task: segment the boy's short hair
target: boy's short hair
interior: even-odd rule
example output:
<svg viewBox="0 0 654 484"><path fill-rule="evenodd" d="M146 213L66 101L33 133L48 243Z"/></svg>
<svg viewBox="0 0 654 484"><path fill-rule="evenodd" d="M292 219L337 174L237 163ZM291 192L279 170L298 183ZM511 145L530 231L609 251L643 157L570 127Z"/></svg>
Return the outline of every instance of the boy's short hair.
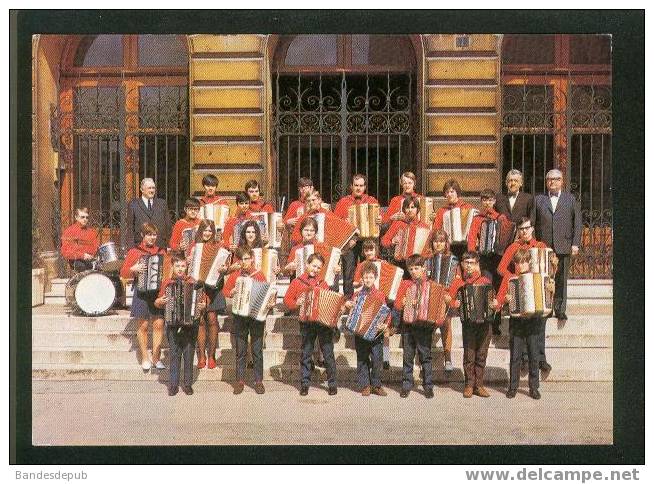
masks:
<svg viewBox="0 0 654 484"><path fill-rule="evenodd" d="M186 265L187 261L185 255L182 251L172 251L171 254L171 263L173 264L177 262L184 262Z"/></svg>
<svg viewBox="0 0 654 484"><path fill-rule="evenodd" d="M239 204L243 204L248 203L249 205L249 199L248 194L239 192L239 193L236 194L235 199L236 203Z"/></svg>
<svg viewBox="0 0 654 484"><path fill-rule="evenodd" d="M375 277L375 279L378 275L378 271L377 267L375 263L371 261L367 261L363 263L361 271L361 275L363 275L367 273L373 273Z"/></svg>
<svg viewBox="0 0 654 484"><path fill-rule="evenodd" d="M486 188L480 192L480 199L483 200L493 199L497 198L495 193L492 189Z"/></svg>
<svg viewBox="0 0 654 484"><path fill-rule="evenodd" d="M218 179L215 175L211 174L207 175L202 178L202 185L205 186L218 186Z"/></svg>
<svg viewBox="0 0 654 484"><path fill-rule="evenodd" d="M193 198L188 198L185 202L184 207L185 209L190 208L200 208L200 203L197 199Z"/></svg>
<svg viewBox="0 0 654 484"><path fill-rule="evenodd" d="M249 255L250 257L254 257L254 255L253 251L250 247L244 246L238 246L235 252L235 256L240 259L242 260L245 255Z"/></svg>
<svg viewBox="0 0 654 484"><path fill-rule="evenodd" d="M314 217L307 217L301 222L300 227L300 231L302 231L307 225L311 225L317 233L318 229L318 224Z"/></svg>
<svg viewBox="0 0 654 484"><path fill-rule="evenodd" d="M461 261L463 261L469 259L473 259L478 263L480 259L480 257L478 253L474 251L468 251L463 254Z"/></svg>
<svg viewBox="0 0 654 484"><path fill-rule="evenodd" d="M444 194L451 188L455 190L458 196L462 195L461 194L461 188L458 182L454 179L449 179L451 180L446 181L444 185L443 186L443 194Z"/></svg>
<svg viewBox="0 0 654 484"><path fill-rule="evenodd" d="M257 180L253 179L252 179L247 182L246 182L244 190L246 193L248 189L253 188L259 188L260 190L260 186Z"/></svg>
<svg viewBox="0 0 654 484"><path fill-rule="evenodd" d="M300 177L298 180L298 184L297 185L298 189L301 188L309 186L313 186L313 182L311 178L304 177Z"/></svg>
<svg viewBox="0 0 654 484"><path fill-rule="evenodd" d="M402 212L404 212L412 203L419 212L420 209L420 202L418 198L414 196L405 196L402 202Z"/></svg>
<svg viewBox="0 0 654 484"><path fill-rule="evenodd" d="M523 216L520 221L517 225L518 228L524 224L527 223L529 223L532 227L531 220L529 217Z"/></svg>
<svg viewBox="0 0 654 484"><path fill-rule="evenodd" d="M518 264L531 261L531 254L529 250L525 248L519 248L514 254L512 258L512 262L515 264Z"/></svg>
<svg viewBox="0 0 654 484"><path fill-rule="evenodd" d="M401 178L407 178L413 180L414 183L416 183L416 175L412 172L408 171L401 174L400 180L401 182Z"/></svg>
<svg viewBox="0 0 654 484"><path fill-rule="evenodd" d="M87 214L87 215L89 214L89 210L88 207L82 206L84 207L79 207L75 209L75 217L77 217L83 213Z"/></svg>
<svg viewBox="0 0 654 484"><path fill-rule="evenodd" d="M375 249L376 253L380 252L379 251L378 245L377 241L373 238L364 238L362 244L362 251L364 251L367 249Z"/></svg>
<svg viewBox="0 0 654 484"><path fill-rule="evenodd" d="M367 186L367 178L364 174L358 173L352 176L352 184L354 184L354 181L357 179L361 179L363 180L365 185Z"/></svg>
<svg viewBox="0 0 654 484"><path fill-rule="evenodd" d="M324 266L325 260L321 253L314 253L310 255L309 256L307 260L307 264L309 264L315 260L319 260Z"/></svg>
<svg viewBox="0 0 654 484"><path fill-rule="evenodd" d="M153 224L149 222L146 222L142 224L140 232L144 235L157 234L158 232L158 228Z"/></svg>
<svg viewBox="0 0 654 484"><path fill-rule="evenodd" d="M418 254L413 254L406 259L406 264L407 270L409 267L418 266L423 266L424 262L424 260L422 256Z"/></svg>

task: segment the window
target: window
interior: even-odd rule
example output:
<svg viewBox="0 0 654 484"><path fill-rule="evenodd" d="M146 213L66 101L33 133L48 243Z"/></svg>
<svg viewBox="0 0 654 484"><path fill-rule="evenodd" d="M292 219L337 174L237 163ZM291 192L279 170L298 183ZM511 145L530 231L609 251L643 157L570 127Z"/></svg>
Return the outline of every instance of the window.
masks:
<svg viewBox="0 0 654 484"><path fill-rule="evenodd" d="M138 38L138 64L142 66L162 66L167 65L182 66L187 64L188 60L187 50L180 36L176 35L140 35Z"/></svg>
<svg viewBox="0 0 654 484"><path fill-rule="evenodd" d="M542 35L538 34L530 35L520 35L506 35L504 39L502 56L504 64L554 64L555 60L555 35Z"/></svg>
<svg viewBox="0 0 654 484"><path fill-rule="evenodd" d="M609 35L571 35L570 40L570 62L573 64L611 64L611 39Z"/></svg>
<svg viewBox="0 0 654 484"><path fill-rule="evenodd" d="M123 62L123 47L121 35L109 34L111 35L85 36L80 43L77 49L73 66L78 67L120 66Z"/></svg>

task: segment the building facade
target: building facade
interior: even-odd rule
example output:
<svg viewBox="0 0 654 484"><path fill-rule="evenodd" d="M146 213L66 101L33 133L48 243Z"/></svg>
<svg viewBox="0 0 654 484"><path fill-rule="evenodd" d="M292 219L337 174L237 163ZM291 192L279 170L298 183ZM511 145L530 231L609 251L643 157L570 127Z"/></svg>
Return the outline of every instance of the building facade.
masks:
<svg viewBox="0 0 654 484"><path fill-rule="evenodd" d="M153 177L171 212L179 217L185 198L201 194L201 178L210 172L220 177L219 191L232 198L250 178L259 180L266 197L280 208L296 197L297 178L309 175L327 202L333 203L346 192L352 173L367 174L370 191L384 204L399 191L399 175L406 170L417 173L421 192L438 197L447 178L458 178L466 197L475 202L482 188L502 189L505 172L516 167L524 173L526 192L543 192L545 171L556 166L563 171L566 186L580 199L584 218L583 248L572 270L577 277L610 278L611 274L611 37L592 35L510 35L488 34L383 35L201 35L37 35L33 40L33 198L39 250L56 250L61 229L71 223L74 206L88 206L104 240L118 238L126 203L137 194L140 179Z"/></svg>

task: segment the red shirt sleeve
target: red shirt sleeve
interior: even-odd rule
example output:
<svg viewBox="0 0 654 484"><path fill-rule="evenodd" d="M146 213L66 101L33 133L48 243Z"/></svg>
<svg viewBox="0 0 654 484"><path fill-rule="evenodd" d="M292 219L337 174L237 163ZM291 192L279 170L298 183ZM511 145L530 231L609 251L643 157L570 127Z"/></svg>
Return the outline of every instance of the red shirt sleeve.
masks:
<svg viewBox="0 0 654 484"><path fill-rule="evenodd" d="M164 297L166 288L172 281L173 280L169 278L167 279L166 279L162 282L159 293L157 297L159 298Z"/></svg>
<svg viewBox="0 0 654 484"><path fill-rule="evenodd" d="M391 222L391 216L397 213L401 210L401 206L403 198L402 194L397 196L393 197L389 203L388 207L386 211L382 217L382 223L385 224Z"/></svg>
<svg viewBox="0 0 654 484"><path fill-rule="evenodd" d="M408 289L414 282L410 280L403 280L400 285L397 296L394 302L395 309L402 310L404 305L404 298Z"/></svg>
<svg viewBox="0 0 654 484"><path fill-rule="evenodd" d="M348 219L349 209L351 202L349 197L342 197L337 203L334 210L334 214L339 217L346 220Z"/></svg>
<svg viewBox="0 0 654 484"><path fill-rule="evenodd" d="M224 296L230 298L231 296L231 291L235 288L236 280L240 275L239 271L235 271L228 275L226 280L222 291Z"/></svg>
<svg viewBox="0 0 654 484"><path fill-rule="evenodd" d="M381 245L387 248L393 245L393 239L399 231L407 226L406 222L400 221L394 221L388 230L381 239Z"/></svg>
<svg viewBox="0 0 654 484"><path fill-rule="evenodd" d="M288 208L285 215L283 217L283 222L288 225L288 220L297 217L297 213L298 209L304 205L300 200L296 200L292 202L291 203Z"/></svg>
<svg viewBox="0 0 654 484"><path fill-rule="evenodd" d="M452 299L449 306L453 307L453 303L458 299L458 293L459 289L465 285L465 283L463 279L459 278L455 278L452 283L449 289L449 293Z"/></svg>
<svg viewBox="0 0 654 484"><path fill-rule="evenodd" d="M174 225L172 231L171 237L169 243L169 247L174 250L177 250L181 241L181 234L183 229L186 228L186 223L182 220L178 220Z"/></svg>
<svg viewBox="0 0 654 484"><path fill-rule="evenodd" d="M508 273L504 275L497 293L496 298L498 302L500 308L505 305L505 300L508 289L508 284L509 280L515 277L513 273Z"/></svg>
<svg viewBox="0 0 654 484"><path fill-rule="evenodd" d="M512 263L513 256L520 246L519 242L514 242L507 247L498 265L496 270L499 275L503 276L508 273L509 268Z"/></svg>
<svg viewBox="0 0 654 484"><path fill-rule="evenodd" d="M136 248L131 248L128 252L125 259L120 271L120 277L127 279L134 277L130 271L131 267L136 264L139 258L143 253Z"/></svg>
<svg viewBox="0 0 654 484"><path fill-rule="evenodd" d="M447 207L441 207L436 211L435 218L433 224L433 230L439 230L443 228L443 216L448 209Z"/></svg>
<svg viewBox="0 0 654 484"><path fill-rule="evenodd" d="M476 251L478 246L478 238L481 227L481 224L484 219L484 216L474 216L468 235L467 242L468 251Z"/></svg>

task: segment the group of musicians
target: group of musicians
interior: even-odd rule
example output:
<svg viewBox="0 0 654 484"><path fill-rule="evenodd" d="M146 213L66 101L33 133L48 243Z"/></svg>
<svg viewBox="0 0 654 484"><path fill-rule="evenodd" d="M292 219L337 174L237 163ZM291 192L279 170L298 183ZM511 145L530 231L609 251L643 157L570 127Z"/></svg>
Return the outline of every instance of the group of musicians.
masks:
<svg viewBox="0 0 654 484"><path fill-rule="evenodd" d="M501 306L511 302L510 281L530 271L530 248L553 248L556 275L546 288L553 294L553 317L566 321L566 285L571 255L578 253L581 236L581 220L578 203L570 193L562 191L562 173L555 169L546 174L547 193L534 197L522 191L522 173L512 169L506 176L507 195L495 194L490 188L481 191L479 212L462 200L459 182L449 179L442 188L446 204L429 213L424 207L431 201L416 192L416 176L408 171L401 176L402 193L392 199L387 209L367 222L376 227L372 237L352 237L340 248L340 262L329 285L323 278L329 251L319 249L317 215L352 223L352 206L379 207L378 200L366 193L367 177L356 173L350 185L351 193L338 201L332 212L308 178L300 178L298 185L299 199L292 202L274 227L286 234L290 250L287 262L274 270L274 274L285 273L292 278L283 301L288 312L305 306L315 292L339 292L338 277L342 278L342 297L325 298L342 313L359 314L362 307L388 308L387 324L371 337L356 333L357 377L363 395L387 395L381 385L381 368L389 365L388 337L395 332L402 332L403 370L401 397L406 397L414 385L413 368L416 351L421 365L424 396L433 398L431 349L434 328L441 328L446 371L451 371L452 314L460 313L463 338L464 398L490 396L484 386L484 369L492 333L498 334ZM197 368L216 368L216 349L219 329L216 314L227 314L226 298L233 298L247 278L262 284L268 280L256 264L254 250L271 246L270 233L256 220L256 213L274 213L273 205L263 200L259 183L251 179L236 199L236 211L218 230L214 221L199 217L203 206L228 204L217 192L219 179L212 174L203 177L204 197L186 200L184 218L171 225L165 201L156 197L156 184L149 177L141 181L141 196L128 205L127 227L122 228L123 250L128 250L119 277L135 281L130 315L138 321L137 335L143 371L166 368L161 359L161 346L165 329L170 347L170 374L168 392L171 396L178 392L182 357L184 361L183 392L192 394L193 355L197 350ZM547 372L552 369L545 356L545 316L510 317L510 379L507 397L515 397L521 368L529 367L529 395L538 400L539 370ZM235 394L243 393L248 348L251 353L256 393L263 394L263 343L265 323L251 316L236 315L231 319L236 349L236 373ZM329 395L338 393L333 343L335 329L305 317L302 322L301 395L308 394L316 337L327 372ZM91 270L98 250L97 230L89 226L89 209L77 208L74 224L63 232L61 253L75 272ZM435 290L429 282L436 258L450 257L459 264L444 284L445 316L438 321L416 319L421 298ZM217 284L191 280L187 270L195 246L201 243L228 250L232 256L220 264ZM169 306L186 293L169 291L176 284L202 289L193 324L179 326L164 320ZM479 251L483 226L490 220L515 228L503 251ZM140 292L135 284L147 271L148 257L169 255L170 268L154 291ZM476 319L466 309L465 287L493 287L483 319ZM399 267L404 271L399 289L392 295L379 290L380 263ZM452 240L454 213L471 215L463 240ZM429 235L420 253L408 253L392 249L416 238L418 232ZM310 244L314 247L299 272L296 253ZM147 353L148 322L153 321L152 354Z"/></svg>

